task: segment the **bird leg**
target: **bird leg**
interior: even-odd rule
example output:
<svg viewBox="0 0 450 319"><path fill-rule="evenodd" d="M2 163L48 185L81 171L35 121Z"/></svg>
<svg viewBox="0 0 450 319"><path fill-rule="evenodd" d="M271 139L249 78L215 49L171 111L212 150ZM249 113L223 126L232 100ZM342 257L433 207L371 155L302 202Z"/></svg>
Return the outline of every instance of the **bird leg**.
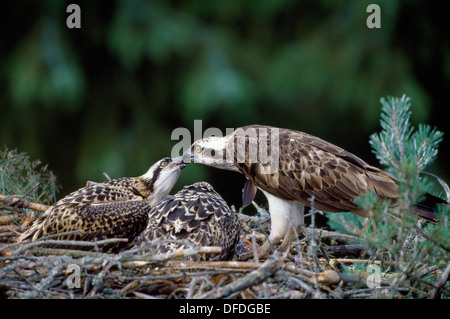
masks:
<svg viewBox="0 0 450 319"><path fill-rule="evenodd" d="M278 250L283 253L289 251L290 247L292 243L296 238L298 234L302 227L300 224L295 231L293 226L289 227L287 232L284 237ZM269 254L273 251L273 247L281 241L281 239L277 238L272 241L269 237L264 243L263 245L259 247L256 251L258 258L267 258ZM254 252L252 251L247 253L241 254L239 257L240 260L246 260L254 256Z"/></svg>
<svg viewBox="0 0 450 319"><path fill-rule="evenodd" d="M239 260L247 260L253 257L262 258L266 258L272 250L273 246L280 241L278 240L277 242L273 242L272 243L270 239L267 239L262 246L258 247L255 251L250 251L246 253L239 255ZM256 257L255 255L256 252Z"/></svg>
<svg viewBox="0 0 450 319"><path fill-rule="evenodd" d="M263 191L269 203L269 210L271 222L271 229L269 237L264 243L263 245L258 248L257 253L259 258L266 258L272 251L274 246L282 241L280 248L282 252L289 250L291 244L295 239L303 223L303 217L304 205L298 202L285 200L275 196L265 191ZM240 255L239 259L244 260L250 258L254 255L253 251Z"/></svg>
<svg viewBox="0 0 450 319"><path fill-rule="evenodd" d="M294 230L294 227L289 227L288 231L285 236L279 248L279 249L281 252L285 252L289 250L291 245L293 242L297 237L302 228L302 224L297 227L298 228Z"/></svg>
<svg viewBox="0 0 450 319"><path fill-rule="evenodd" d="M263 243L264 244L257 249L257 254L258 258L267 258L268 255L272 252L273 246L275 243L272 242L268 239ZM252 254L253 256L253 251Z"/></svg>

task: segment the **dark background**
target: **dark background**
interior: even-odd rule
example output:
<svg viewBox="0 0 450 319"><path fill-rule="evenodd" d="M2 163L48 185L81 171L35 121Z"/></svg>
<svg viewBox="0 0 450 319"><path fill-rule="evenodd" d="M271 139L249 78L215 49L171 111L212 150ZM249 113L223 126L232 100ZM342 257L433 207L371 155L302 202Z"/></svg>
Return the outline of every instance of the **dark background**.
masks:
<svg viewBox="0 0 450 319"><path fill-rule="evenodd" d="M202 121L202 128L216 127L222 130L255 123L292 128L310 133L332 142L363 158L369 163L379 166L368 142L370 134L379 131L380 97L405 95L412 99L412 124L429 123L445 133L437 160L429 170L448 180L449 147L447 98L450 87L450 20L442 1L296 1L290 0L230 1L138 1L3 1L0 6L0 146L16 149L49 164L62 187L59 197L85 185L86 180L103 181L103 171L113 178L142 175L152 163L170 154L178 140L171 140L172 130L183 126L193 132L195 118ZM244 177L237 173L227 172L195 164L187 167L182 173L174 191L195 181L208 180L230 203L239 207ZM370 29L366 26L367 6L375 2L381 7L381 29ZM75 2L81 7L81 29L68 29L66 6Z"/></svg>

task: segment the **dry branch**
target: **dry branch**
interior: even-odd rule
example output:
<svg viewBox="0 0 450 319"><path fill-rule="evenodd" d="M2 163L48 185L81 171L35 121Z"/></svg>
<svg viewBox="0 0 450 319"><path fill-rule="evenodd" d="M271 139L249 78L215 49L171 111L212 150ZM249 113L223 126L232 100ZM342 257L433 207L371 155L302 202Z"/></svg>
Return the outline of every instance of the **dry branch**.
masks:
<svg viewBox="0 0 450 319"><path fill-rule="evenodd" d="M449 278L450 272L450 262L449 262L446 267L438 281L436 282L435 287L429 294L428 297L432 299L440 298L439 297L441 292L447 282Z"/></svg>
<svg viewBox="0 0 450 319"><path fill-rule="evenodd" d="M74 249L67 249L51 248L47 248L35 247L30 250L30 251L33 255L40 256L47 256L51 255L62 256L66 255L69 256L76 258L85 257L89 256L90 257L105 257L107 256L112 257L116 255L104 253L91 251L87 251Z"/></svg>
<svg viewBox="0 0 450 319"><path fill-rule="evenodd" d="M69 246L90 247L94 247L106 245L114 243L128 242L128 239L124 238L110 238L105 240L95 241L88 241L66 240L51 240L53 239L38 240L30 243L24 244L19 248L15 252L15 254L19 254L24 251L29 249L34 248L41 246L47 246L51 245L60 246ZM38 252L39 250L45 254L57 254L58 249L50 249L44 250L41 248L39 248L35 250ZM71 250L67 249L66 252Z"/></svg>
<svg viewBox="0 0 450 319"><path fill-rule="evenodd" d="M319 234L320 239L334 239L342 241L348 243L352 243L356 240L355 236L340 233L323 229L310 227L305 227L305 231L307 235L312 235L313 232L318 232Z"/></svg>
<svg viewBox="0 0 450 319"><path fill-rule="evenodd" d="M332 261L342 263L360 263L371 264L382 265L380 264L387 265L391 265L391 266L395 265L395 261L387 261L377 260L361 259L341 258L334 258L336 259L331 259ZM324 258L319 258L319 262L323 262L325 263L328 261Z"/></svg>
<svg viewBox="0 0 450 319"><path fill-rule="evenodd" d="M193 246L191 247L177 250L173 252L162 253L160 254L136 255L129 255L131 256L124 255L123 261L125 267L136 267L141 268L149 266L156 263L162 263L172 259L179 258L183 258L188 257L199 254L221 254L221 247L209 246Z"/></svg>
<svg viewBox="0 0 450 319"><path fill-rule="evenodd" d="M262 266L262 263L253 262L233 261L203 261L199 262L191 261L181 261L171 260L166 263L165 266L175 269L226 269L244 271L248 271L256 269Z"/></svg>
<svg viewBox="0 0 450 319"><path fill-rule="evenodd" d="M239 291L241 291L247 288L260 283L264 281L278 270L281 268L283 261L280 259L267 259L261 266L242 278L236 280L222 287L219 287L209 292L199 296L196 298L205 299L214 299L225 298Z"/></svg>
<svg viewBox="0 0 450 319"><path fill-rule="evenodd" d="M2 208L4 208L10 206L14 206L22 208L26 208L31 209L36 211L45 212L49 207L49 206L24 200L21 198L14 197L6 195L0 194L0 201L6 203Z"/></svg>

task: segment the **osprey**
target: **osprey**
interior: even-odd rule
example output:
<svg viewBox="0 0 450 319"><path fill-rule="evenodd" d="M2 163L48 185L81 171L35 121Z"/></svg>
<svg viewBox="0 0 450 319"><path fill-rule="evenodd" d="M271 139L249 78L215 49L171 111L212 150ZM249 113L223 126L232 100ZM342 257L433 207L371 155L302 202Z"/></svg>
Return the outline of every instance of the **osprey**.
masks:
<svg viewBox="0 0 450 319"><path fill-rule="evenodd" d="M149 213L149 221L147 226L143 233L135 239L134 244L139 244L145 241L155 242L161 239L162 243L157 252L162 253L175 250L185 245L180 243L180 240L201 246L218 246L222 248L222 252L218 255L214 255L210 260L228 260L232 258L236 246L239 240L240 225L237 215L231 212L230 208L220 195L216 192L210 184L206 182L199 182L185 187L173 196L168 197L155 206Z"/></svg>
<svg viewBox="0 0 450 319"><path fill-rule="evenodd" d="M109 238L127 238L128 242L100 248L104 251L118 251L126 246L140 233L145 229L148 221L148 214L153 207L167 196L176 182L182 169L187 165L180 158L165 158L152 165L146 173L138 177L126 177L99 183L90 183L86 186L68 195L54 204L26 231L18 239L18 243L30 239L34 241L44 236L55 235L50 239L65 240L73 240L94 241ZM84 247L74 247L80 249Z"/></svg>
<svg viewBox="0 0 450 319"><path fill-rule="evenodd" d="M352 201L372 190L380 199L395 201L400 195L396 179L389 173L368 164L358 157L333 144L314 136L296 130L259 125L250 125L238 129L224 137L210 137L194 142L189 150L183 155L184 161L192 161L222 169L240 172L247 178L243 193L243 201L244 207L252 202L257 189L261 190L268 200L271 223L271 230L268 239L258 250L259 256L263 257L270 251L272 246L282 241L280 249L287 250L303 224L304 206L312 206L319 210L330 212L351 212L367 218L367 213ZM420 213L429 219L433 218L432 212L424 209Z"/></svg>

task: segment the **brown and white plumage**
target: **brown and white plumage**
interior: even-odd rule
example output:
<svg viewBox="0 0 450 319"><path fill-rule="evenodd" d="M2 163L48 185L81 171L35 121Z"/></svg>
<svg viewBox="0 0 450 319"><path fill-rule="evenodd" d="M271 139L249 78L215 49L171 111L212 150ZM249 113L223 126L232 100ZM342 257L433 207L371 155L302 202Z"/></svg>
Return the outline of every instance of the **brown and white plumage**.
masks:
<svg viewBox="0 0 450 319"><path fill-rule="evenodd" d="M86 186L68 195L49 208L32 226L19 237L18 242L22 242L29 239L33 241L52 234L52 239L63 240L80 240L91 241L109 238L127 238L130 242L141 232L145 229L148 219L148 214L153 206L167 196L177 180L181 170L186 165L179 159L164 158L153 165L145 174L138 177L127 177L108 181L101 183L90 183ZM116 250L128 244L119 244L121 245L103 247L103 250Z"/></svg>
<svg viewBox="0 0 450 319"><path fill-rule="evenodd" d="M333 144L311 135L296 130L259 125L250 125L241 128L224 137L211 137L194 142L190 150L184 154L185 161L189 161L186 157L191 157L195 162L227 170L237 171L248 177L243 194L244 206L250 204L254 197L257 189L261 190L268 199L271 218L271 232L267 241L259 251L260 255L266 254L272 246L284 238L281 248L286 250L294 238L294 230L298 231L303 223L303 215L304 207L313 204L316 209L329 212L351 212L363 216L367 216L366 212L354 203L355 199L372 191L381 199L395 201L400 195L396 179L389 173L368 164L358 157Z"/></svg>
<svg viewBox="0 0 450 319"><path fill-rule="evenodd" d="M278 150L271 150L279 153L279 162L278 169L271 174L255 174L263 165L259 163L239 162L235 163L238 169L257 187L277 197L292 201L297 201L305 205L310 205L312 196L314 196L314 208L329 212L342 212L349 211L365 216L366 213L353 203L353 200L372 191L381 198L393 199L399 197L398 186L394 177L389 173L368 164L358 157L341 148L319 138L302 132L288 129L276 128L278 132ZM270 139L275 137L270 134L258 134L274 128L257 125L243 127L244 130L254 128L257 135L253 138L242 136L235 136L237 144L243 146L249 143L261 143L260 138L267 138L267 144L271 145ZM241 150L239 145L234 152Z"/></svg>
<svg viewBox="0 0 450 319"><path fill-rule="evenodd" d="M173 196L168 197L155 206L150 212L148 226L139 237L135 239L135 244L139 244L144 241L149 242L163 241L158 251L162 253L176 250L183 246L182 241L201 246L218 246L222 248L221 254L217 255L211 255L210 260L228 260L232 258L235 247L239 239L240 226L237 215L231 212L230 208L224 200L213 188L208 182L198 182L185 187Z"/></svg>

